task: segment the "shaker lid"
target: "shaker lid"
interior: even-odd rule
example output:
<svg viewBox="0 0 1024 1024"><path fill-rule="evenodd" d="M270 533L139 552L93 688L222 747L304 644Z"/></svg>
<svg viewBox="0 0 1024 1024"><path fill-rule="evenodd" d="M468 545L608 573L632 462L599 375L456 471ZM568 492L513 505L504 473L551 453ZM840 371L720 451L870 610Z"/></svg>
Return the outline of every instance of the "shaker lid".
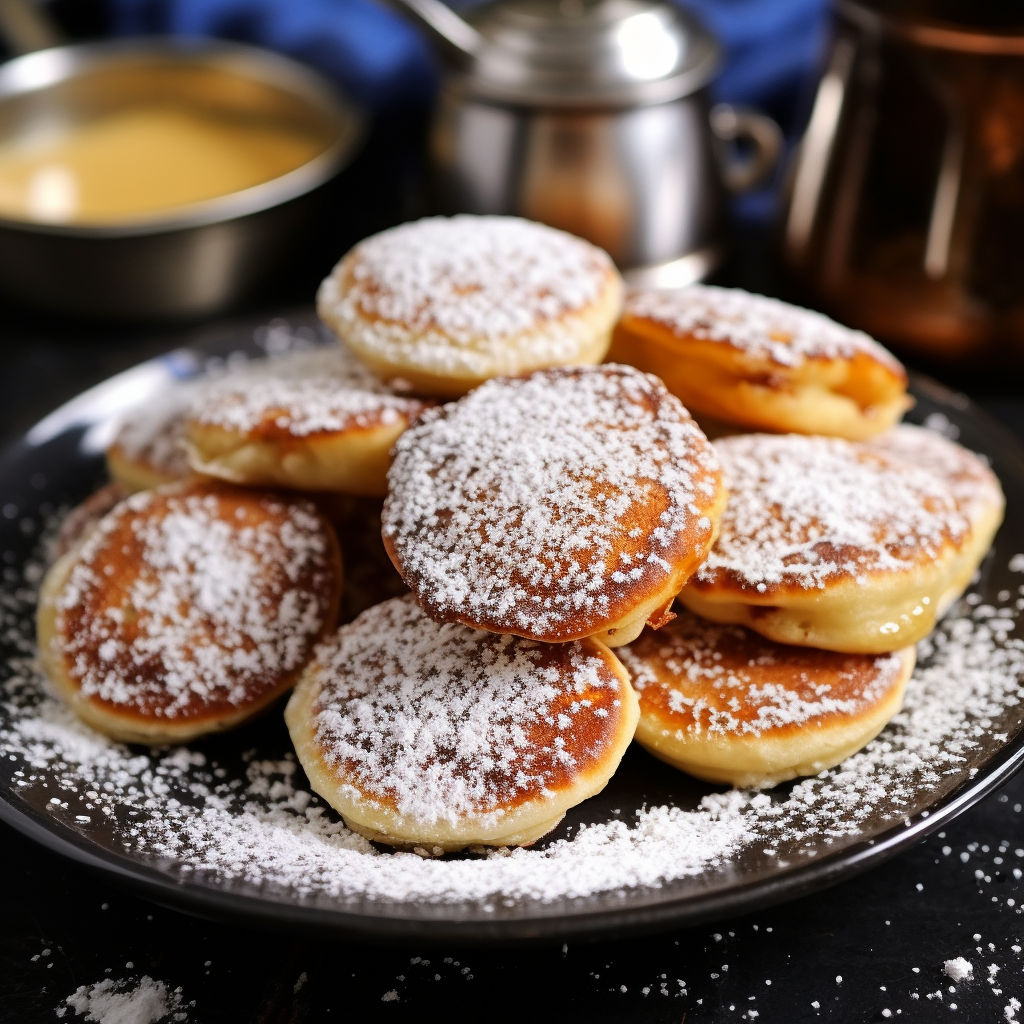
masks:
<svg viewBox="0 0 1024 1024"><path fill-rule="evenodd" d="M710 80L717 68L720 50L715 39L695 18L673 4L656 0L493 0L465 12L464 17L480 35L481 42L462 82L473 94L502 102L574 107L615 106L667 102L696 91Z"/></svg>

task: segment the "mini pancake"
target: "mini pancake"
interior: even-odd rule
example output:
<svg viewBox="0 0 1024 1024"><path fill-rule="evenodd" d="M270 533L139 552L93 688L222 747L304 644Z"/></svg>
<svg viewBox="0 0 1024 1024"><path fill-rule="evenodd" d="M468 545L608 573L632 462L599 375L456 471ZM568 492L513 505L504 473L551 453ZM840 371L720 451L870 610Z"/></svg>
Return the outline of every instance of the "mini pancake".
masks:
<svg viewBox="0 0 1024 1024"><path fill-rule="evenodd" d="M659 375L703 425L705 416L721 425L733 425L761 431L820 434L860 440L887 430L913 402L906 396L907 378L903 365L867 335L847 328L820 314L742 290L696 285L681 289L632 291L627 297L624 314L616 330L609 357Z"/></svg>
<svg viewBox="0 0 1024 1024"><path fill-rule="evenodd" d="M314 789L341 814L349 828L368 838L399 847L420 847L433 854L473 846L529 845L553 829L568 809L603 789L634 736L638 704L622 665L607 647L591 639L555 646L431 621L410 596L374 606L322 644L287 705L285 718L299 759Z"/></svg>
<svg viewBox="0 0 1024 1024"><path fill-rule="evenodd" d="M271 485L310 491L330 491L356 495L385 495L390 448L398 436L428 403L396 393L339 345L259 361L207 385L186 419L186 451L194 471L247 486Z"/></svg>
<svg viewBox="0 0 1024 1024"><path fill-rule="evenodd" d="M684 611L658 633L645 632L636 642L618 652L638 692L640 711L636 740L658 758L698 778L741 787L769 787L799 776L814 775L843 761L873 739L902 706L905 687L915 665L914 647L882 655L847 654L776 644L740 626L712 624Z"/></svg>
<svg viewBox="0 0 1024 1024"><path fill-rule="evenodd" d="M965 561L978 553L971 522L958 505L948 483L926 469L863 445L834 438L754 434L721 439L716 443L730 497L715 548L679 596L685 606L712 621L740 623L775 641L844 652L883 653L914 644L932 629L946 593L962 579Z"/></svg>
<svg viewBox="0 0 1024 1024"><path fill-rule="evenodd" d="M203 734L228 729L257 714L293 685L317 642L336 621L341 581L341 561L333 531L310 503L214 483L193 482L135 494L109 512L83 541L51 567L43 583L37 621L40 656L56 690L85 722L118 740L154 744L184 742Z"/></svg>
<svg viewBox="0 0 1024 1024"><path fill-rule="evenodd" d="M106 454L107 467L112 480L121 484L131 492L157 487L183 478L191 473L184 448L184 428L187 411L200 391L201 384L189 382L173 386L128 414Z"/></svg>
<svg viewBox="0 0 1024 1024"><path fill-rule="evenodd" d="M964 553L962 570L939 603L940 615L958 598L969 583L975 570L990 548L1005 512L1005 500L999 480L980 456L932 430L907 424L901 424L868 443L873 449L894 455L916 466L928 469L944 481L957 505L970 521L974 538Z"/></svg>
<svg viewBox="0 0 1024 1024"><path fill-rule="evenodd" d="M419 393L444 397L460 396L490 377L525 374L535 369L559 365L599 363L605 357L622 304L623 282L605 251L562 231L518 218L464 215L451 218L437 217L401 225L362 241L344 257L321 286L316 304L321 317L366 364L386 379L401 378Z"/></svg>
<svg viewBox="0 0 1024 1024"><path fill-rule="evenodd" d="M397 442L382 521L384 540L393 562L424 608L437 619L553 643L594 635L613 647L631 641L647 621L660 622L679 589L704 558L714 540L725 499L715 452L680 402L657 379L629 367L608 365L538 371L529 378L491 380L458 402L430 411Z"/></svg>

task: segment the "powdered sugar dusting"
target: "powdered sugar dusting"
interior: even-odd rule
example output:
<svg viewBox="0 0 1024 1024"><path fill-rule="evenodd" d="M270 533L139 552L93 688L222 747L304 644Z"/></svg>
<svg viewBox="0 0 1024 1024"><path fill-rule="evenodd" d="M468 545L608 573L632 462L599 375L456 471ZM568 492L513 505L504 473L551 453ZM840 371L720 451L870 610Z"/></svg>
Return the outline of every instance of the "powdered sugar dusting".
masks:
<svg viewBox="0 0 1024 1024"><path fill-rule="evenodd" d="M455 624L437 625L409 598L399 598L370 609L321 647L310 670L321 684L312 724L320 752L346 790L422 823L474 821L493 823L525 801L544 802L602 762L621 734L620 685L603 655L577 642L554 647L512 636L484 633Z"/></svg>
<svg viewBox="0 0 1024 1024"><path fill-rule="evenodd" d="M189 468L183 445L185 418L190 407L201 391L201 386L194 383L181 383L174 385L135 409L126 417L115 438L113 445L130 462L142 464L171 480L187 475Z"/></svg>
<svg viewBox="0 0 1024 1024"><path fill-rule="evenodd" d="M705 547L713 533L708 514L718 494L718 463L713 450L678 400L668 394L661 382L628 366L543 370L527 378L489 381L453 405L430 411L396 443L382 532L394 547L403 576L428 609L441 616L551 640L586 635L619 618L640 595L656 591L680 561Z"/></svg>
<svg viewBox="0 0 1024 1024"><path fill-rule="evenodd" d="M164 982L144 976L134 986L129 987L130 983L107 978L90 986L82 985L57 1008L56 1015L63 1018L66 1008L74 1009L76 1016L84 1016L86 1021L98 1024L154 1024L174 1012L174 1021L186 1021L186 1012L176 1013L181 1008L181 990L170 991Z"/></svg>
<svg viewBox="0 0 1024 1024"><path fill-rule="evenodd" d="M10 653L0 712L0 739L9 755L9 784L66 826L80 830L99 817L126 853L184 880L199 874L209 884L232 879L259 885L264 896L292 901L323 896L343 903L364 901L469 904L487 918L502 899L521 907L647 886L665 886L699 874L701 891L732 885L737 858L751 858L776 872L820 852L823 843L837 843L903 820L968 778L1019 717L1018 707L1024 695L1024 644L1014 637L1016 613L1012 600L992 606L968 600L924 642L903 710L870 746L836 768L771 793L731 792L707 796L695 807L645 806L630 820L582 826L573 836L530 849L427 861L411 854L383 853L348 830L307 788L292 756L264 759L250 753L244 773L221 767L196 750L134 752L91 731L51 694L35 665L31 614L41 567L30 562L23 577L0 592L4 640Z"/></svg>
<svg viewBox="0 0 1024 1024"><path fill-rule="evenodd" d="M337 344L254 362L206 385L189 410L190 421L245 433L281 433L299 437L395 423L418 414L425 406L423 402L398 394L358 361L344 346Z"/></svg>
<svg viewBox="0 0 1024 1024"><path fill-rule="evenodd" d="M945 482L958 506L972 521L978 516L1003 505L1003 497L999 481L983 459L979 456L934 430L908 424L901 424L865 443L869 447L898 457L916 466L927 469L939 476Z"/></svg>
<svg viewBox="0 0 1024 1024"><path fill-rule="evenodd" d="M86 541L57 600L57 630L64 643L61 659L84 696L170 718L195 713L198 706L240 705L267 692L300 668L327 623L332 585L331 551L324 524L305 502L288 503L255 492L193 492L142 492L126 500L100 522ZM105 570L127 563L128 573Z"/></svg>
<svg viewBox="0 0 1024 1024"><path fill-rule="evenodd" d="M821 314L774 299L740 290L706 285L692 285L682 289L642 289L627 294L625 315L648 318L667 327L679 335L726 344L754 358L794 369L811 359L851 359L858 354L868 355L898 375L906 376L902 366L891 354L864 332L850 329Z"/></svg>
<svg viewBox="0 0 1024 1024"><path fill-rule="evenodd" d="M398 363L405 361L439 372L492 373L495 359L504 367L511 338L527 365L573 362L579 352L581 329L572 318L594 302L617 276L610 259L603 251L581 239L543 225L511 217L458 216L429 218L390 229L361 242L322 284L318 297L318 310L346 341Z"/></svg>
<svg viewBox="0 0 1024 1024"><path fill-rule="evenodd" d="M665 702L674 724L693 735L754 736L835 716L856 715L878 702L892 688L904 665L901 653L881 655L847 655L790 647L768 641L740 626L716 625L681 609L675 620L658 631L645 633L638 641L617 651L643 701L646 693L656 708Z"/></svg>
<svg viewBox="0 0 1024 1024"><path fill-rule="evenodd" d="M721 439L714 444L721 459L729 500L716 545L696 575L697 584L711 584L724 577L762 593L780 584L820 590L830 581L848 577L862 582L871 571L901 570L936 558L948 544L961 542L970 531L970 522L960 510L948 484L932 472L861 445L839 439L813 436L752 434Z"/></svg>

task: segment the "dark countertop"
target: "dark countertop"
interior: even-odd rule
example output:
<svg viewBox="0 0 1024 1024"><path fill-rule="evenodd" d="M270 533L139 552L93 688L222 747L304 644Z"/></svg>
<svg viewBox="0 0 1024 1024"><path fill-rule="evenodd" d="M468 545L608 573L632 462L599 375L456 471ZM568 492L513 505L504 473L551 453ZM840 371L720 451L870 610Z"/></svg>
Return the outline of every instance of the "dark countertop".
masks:
<svg viewBox="0 0 1024 1024"><path fill-rule="evenodd" d="M617 942L507 950L484 948L382 947L315 940L206 922L146 902L32 844L7 827L0 827L0 855L6 887L0 945L0 1020L29 1024L58 1020L57 1010L80 985L148 976L180 989L181 1010L190 1024L328 1022L369 1012L383 1019L406 1019L429 1010L500 1020L528 1018L701 1024L738 1020L769 1022L959 1021L980 1024L1024 1019L1024 1010L1006 1016L1012 998L1024 1004L1024 884L1024 774L931 839L887 864L825 892L756 914L707 926ZM4 335L5 374L0 382L0 433L9 437L60 402L112 373L182 341L181 331L76 330L23 317L9 319ZM1024 439L1024 390L975 382L965 389ZM962 956L974 964L974 980L955 985L943 972L943 961ZM63 1020L85 1020L67 1008Z"/></svg>

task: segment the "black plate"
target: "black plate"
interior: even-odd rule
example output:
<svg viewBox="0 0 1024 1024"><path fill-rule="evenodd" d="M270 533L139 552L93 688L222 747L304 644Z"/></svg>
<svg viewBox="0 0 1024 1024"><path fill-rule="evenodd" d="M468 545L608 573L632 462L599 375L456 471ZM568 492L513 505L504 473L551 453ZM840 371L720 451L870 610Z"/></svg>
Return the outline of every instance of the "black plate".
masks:
<svg viewBox="0 0 1024 1024"><path fill-rule="evenodd" d="M831 835L808 820L801 823L802 835L748 846L702 872L663 883L545 902L527 898L445 902L332 897L321 892L301 894L276 884L183 871L180 863L125 846L125 822L93 815L87 825L77 822L75 801L58 788L55 768L27 766L21 754L9 754L8 771L0 771L0 818L42 844L138 890L155 901L203 915L390 940L467 939L507 942L593 937L699 922L745 912L829 886L889 857L937 829L1009 778L1024 763L1024 724L1019 703L1008 697L989 717L977 744L940 773L913 783L913 796L898 808L880 793L875 810L849 835ZM125 406L159 390L172 378L189 376L210 359L257 348L248 330L213 341L202 350L181 350L128 371L61 407L0 456L0 540L8 595L40 541L35 523L52 508L78 502L104 479L102 453L114 418ZM1005 604L1024 578L1007 567L1012 555L1024 549L1024 454L1013 439L962 398L924 380L914 383L918 403L909 419L948 427L967 446L989 456L1009 499L1006 522L975 586L974 605ZM688 809L717 788L694 781L633 748L605 791L572 811L552 839L574 835L583 824L630 819L630 809L664 805ZM240 731L193 745L207 756L207 766L188 770L205 779L215 762L229 779L245 776L245 751L257 750L261 758L283 758L291 749L280 715L274 714ZM0 698L0 731L9 726L13 713L10 700ZM10 637L0 640L4 665L14 652ZM999 645L1015 644L1014 630L998 639ZM785 800L787 786L773 796ZM53 805L55 791L65 803Z"/></svg>

